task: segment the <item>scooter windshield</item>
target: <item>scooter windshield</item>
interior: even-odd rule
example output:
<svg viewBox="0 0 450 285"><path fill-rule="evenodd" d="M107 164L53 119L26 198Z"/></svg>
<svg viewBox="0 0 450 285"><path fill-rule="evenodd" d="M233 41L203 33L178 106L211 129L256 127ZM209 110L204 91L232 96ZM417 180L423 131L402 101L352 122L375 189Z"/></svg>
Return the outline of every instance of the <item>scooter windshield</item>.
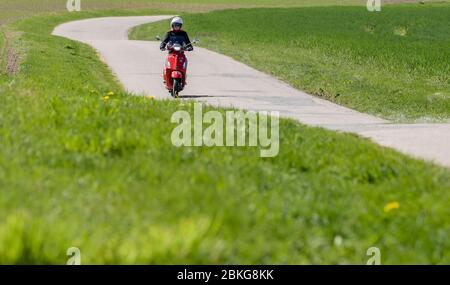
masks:
<svg viewBox="0 0 450 285"><path fill-rule="evenodd" d="M182 36L171 36L169 40L169 43L174 44L178 44L182 46L186 45L185 40L186 39Z"/></svg>

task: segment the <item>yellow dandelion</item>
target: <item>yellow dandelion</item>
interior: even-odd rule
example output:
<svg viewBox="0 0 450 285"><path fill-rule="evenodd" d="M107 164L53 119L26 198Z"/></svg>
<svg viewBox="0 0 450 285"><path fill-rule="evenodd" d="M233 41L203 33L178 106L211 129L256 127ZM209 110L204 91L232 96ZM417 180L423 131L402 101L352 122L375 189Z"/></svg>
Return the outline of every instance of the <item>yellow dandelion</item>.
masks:
<svg viewBox="0 0 450 285"><path fill-rule="evenodd" d="M103 99L104 101L108 101L110 97L107 95L108 96L104 96Z"/></svg>
<svg viewBox="0 0 450 285"><path fill-rule="evenodd" d="M399 209L400 205L398 202L394 201L395 202L391 202L385 205L384 209L384 213L385 211L386 213L396 209Z"/></svg>
<svg viewBox="0 0 450 285"><path fill-rule="evenodd" d="M115 95L114 92L111 91L107 93L107 96L114 96Z"/></svg>

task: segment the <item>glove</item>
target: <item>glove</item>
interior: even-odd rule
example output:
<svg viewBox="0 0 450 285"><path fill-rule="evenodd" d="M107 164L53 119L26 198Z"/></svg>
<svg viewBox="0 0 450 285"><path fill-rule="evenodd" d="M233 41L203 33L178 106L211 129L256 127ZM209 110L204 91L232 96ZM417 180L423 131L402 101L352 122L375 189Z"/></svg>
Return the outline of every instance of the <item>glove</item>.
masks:
<svg viewBox="0 0 450 285"><path fill-rule="evenodd" d="M160 49L161 51L165 51L165 47L163 46L161 46Z"/></svg>

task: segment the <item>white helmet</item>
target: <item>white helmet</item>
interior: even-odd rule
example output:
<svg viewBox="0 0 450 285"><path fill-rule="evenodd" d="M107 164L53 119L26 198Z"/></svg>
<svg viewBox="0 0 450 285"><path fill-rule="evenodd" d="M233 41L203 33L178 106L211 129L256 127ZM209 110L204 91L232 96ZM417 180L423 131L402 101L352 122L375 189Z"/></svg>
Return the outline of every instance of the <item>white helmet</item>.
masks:
<svg viewBox="0 0 450 285"><path fill-rule="evenodd" d="M178 24L182 26L183 25L183 21L181 17L174 17L171 22L171 27L172 27L176 24Z"/></svg>

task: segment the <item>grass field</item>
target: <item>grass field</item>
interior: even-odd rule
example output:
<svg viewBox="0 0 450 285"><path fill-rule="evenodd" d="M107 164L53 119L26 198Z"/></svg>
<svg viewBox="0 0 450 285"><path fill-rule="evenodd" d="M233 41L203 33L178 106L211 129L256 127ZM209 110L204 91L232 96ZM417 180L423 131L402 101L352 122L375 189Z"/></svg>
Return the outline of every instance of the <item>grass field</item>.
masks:
<svg viewBox="0 0 450 285"><path fill-rule="evenodd" d="M81 0L81 7L83 11L103 10L107 9L111 10L116 9L143 9L145 8L170 10L176 12L202 12L220 9L224 9L248 7L295 7L318 6L347 5L365 5L365 0L185 0L181 1L165 0ZM66 8L65 6L66 0L0 0L0 24L22 17L48 12L64 12ZM416 0L383 0L384 4L403 2L419 2ZM425 0L425 2L435 2L448 1L450 0Z"/></svg>
<svg viewBox="0 0 450 285"><path fill-rule="evenodd" d="M295 264L352 263L363 264L367 260L366 251L371 245L381 248L383 263L449 263L450 212L447 202L450 198L450 174L448 170L410 158L355 136L306 127L292 121L282 120L280 130L281 145L279 157L271 159L260 159L256 148L174 148L170 142L170 117L175 110L192 108L191 102L157 101L124 93L107 68L89 47L69 40L50 36L51 29L59 23L86 17L114 15L145 14L150 12L99 11L35 17L8 25L5 31L15 35L11 40L21 57L22 63L17 75L0 75L0 264L66 263L66 249L74 245L81 249L83 263L282 263ZM400 209L384 211L386 205L394 201L399 203ZM110 100L104 101L102 96L111 91L115 93Z"/></svg>
<svg viewBox="0 0 450 285"><path fill-rule="evenodd" d="M81 0L81 7L83 11L103 10L107 9L111 10L116 9L169 9L173 11L194 12L209 11L219 9L225 9L245 7L284 7L334 5L355 5L363 2L360 0L266 0L185 0L181 1L165 0ZM34 15L38 13L55 12L64 12L66 8L66 0L0 0L0 24L16 19L20 17Z"/></svg>
<svg viewBox="0 0 450 285"><path fill-rule="evenodd" d="M305 91L349 107L397 121L416 121L420 122L441 121L450 121L450 4L445 4L386 6L381 13L370 13L359 7L335 7L275 9L253 9L221 11L198 15L185 15L186 28L192 36L201 37L202 46L227 54L258 69L276 76ZM155 35L167 30L167 20L162 23L147 25L135 28L131 34L131 38L140 39L153 39Z"/></svg>

